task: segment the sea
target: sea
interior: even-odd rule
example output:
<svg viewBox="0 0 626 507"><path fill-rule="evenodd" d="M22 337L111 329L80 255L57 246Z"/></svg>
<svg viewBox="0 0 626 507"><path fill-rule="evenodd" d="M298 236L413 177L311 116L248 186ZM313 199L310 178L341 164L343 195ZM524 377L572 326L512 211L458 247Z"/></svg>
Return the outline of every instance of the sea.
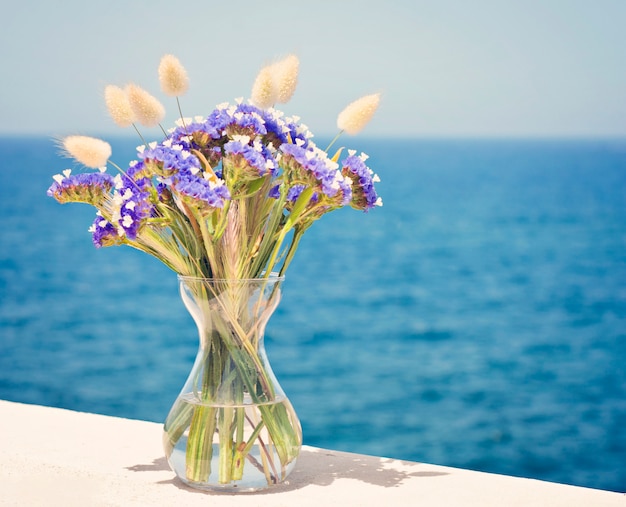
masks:
<svg viewBox="0 0 626 507"><path fill-rule="evenodd" d="M305 235L287 273L282 300L267 328L266 347L273 370L299 415L306 445L626 492L626 139L396 139L347 137L340 141L370 155L368 163L382 179L377 188L385 205L366 213L345 208L322 217ZM93 248L88 230L95 210L84 204L61 205L45 195L54 174L72 166L48 137L0 137L0 399L162 422L188 375L198 347L197 332L179 297L176 276L156 260L129 247ZM114 161L122 165L134 157L135 138L112 139ZM0 439L10 439L0 424Z"/></svg>

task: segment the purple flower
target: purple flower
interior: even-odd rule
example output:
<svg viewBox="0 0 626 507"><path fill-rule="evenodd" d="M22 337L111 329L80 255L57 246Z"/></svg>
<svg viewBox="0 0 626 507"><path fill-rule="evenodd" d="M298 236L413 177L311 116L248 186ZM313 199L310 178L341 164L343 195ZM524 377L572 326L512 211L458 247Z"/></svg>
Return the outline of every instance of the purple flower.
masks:
<svg viewBox="0 0 626 507"><path fill-rule="evenodd" d="M150 193L138 190L134 191L128 189L121 195L122 201L119 211L119 217L118 222L121 227L129 239L136 239L139 230L148 218L154 214L154 206L150 200Z"/></svg>
<svg viewBox="0 0 626 507"><path fill-rule="evenodd" d="M266 130L265 142L270 143L277 149L281 144L288 143L290 140L288 135L289 129L286 125L284 120L278 116L274 110L260 110L259 114L260 114L264 121Z"/></svg>
<svg viewBox="0 0 626 507"><path fill-rule="evenodd" d="M131 164L124 175L120 176L117 182L114 200L117 206L117 212L113 220L121 229L129 239L136 239L138 232L148 218L152 217L155 213L155 207L151 199L155 189L151 178L146 176L146 167L144 161Z"/></svg>
<svg viewBox="0 0 626 507"><path fill-rule="evenodd" d="M352 186L353 196L351 202L351 206L357 209L366 211L382 203L376 192L374 184L379 179L364 162L366 156L357 157L353 153L342 162L342 174L346 177L351 179L353 183Z"/></svg>
<svg viewBox="0 0 626 507"><path fill-rule="evenodd" d="M201 167L200 161L182 144L176 144L172 145L168 144L160 144L145 150L140 154L145 166L154 174L165 177L181 172L182 173L197 172Z"/></svg>
<svg viewBox="0 0 626 507"><path fill-rule="evenodd" d="M172 188L177 195L187 204L197 209L202 212L210 212L217 208L222 208L226 200L230 199L230 192L226 186L220 183L212 183L207 180L189 175L183 175L172 184Z"/></svg>
<svg viewBox="0 0 626 507"><path fill-rule="evenodd" d="M98 248L118 245L123 242L115 226L98 214L89 231L92 232L92 240L96 248Z"/></svg>
<svg viewBox="0 0 626 507"><path fill-rule="evenodd" d="M47 191L47 195L55 198L59 203L76 202L82 202L98 206L103 203L105 198L113 187L114 181L112 177L106 173L80 173L72 176L68 170L64 175L57 175L54 182Z"/></svg>
<svg viewBox="0 0 626 507"><path fill-rule="evenodd" d="M270 190L268 194L269 197L272 198L276 199L280 198L280 185L274 185Z"/></svg>
<svg viewBox="0 0 626 507"><path fill-rule="evenodd" d="M303 147L308 149L311 144L309 140L313 135L304 124L299 123L295 121L291 118L287 118L285 122L285 127L288 133L292 143L299 144Z"/></svg>
<svg viewBox="0 0 626 507"><path fill-rule="evenodd" d="M227 126L232 122L232 118L227 109L223 109L217 108L208 116L206 122L201 126L200 131L208 133L214 140L222 137Z"/></svg>
<svg viewBox="0 0 626 507"><path fill-rule="evenodd" d="M292 144L285 144L281 147L287 180L295 182L304 180L316 188L329 199L328 204L337 207L342 206L349 203L352 197L350 184L337 169L337 164L328 159L325 153L317 149L312 145L308 148Z"/></svg>
<svg viewBox="0 0 626 507"><path fill-rule="evenodd" d="M287 196L287 201L292 203L296 203L295 202L301 194L307 187L306 185L302 184L296 184L291 187L288 191Z"/></svg>
<svg viewBox="0 0 626 507"><path fill-rule="evenodd" d="M275 175L278 169L275 159L267 148L261 145L252 146L245 144L238 140L228 141L224 146L224 151L230 162L238 171L233 175L228 175L240 178L243 176L254 179L269 174Z"/></svg>
<svg viewBox="0 0 626 507"><path fill-rule="evenodd" d="M178 127L170 137L173 139L179 139L188 136L194 137L192 133L196 132L205 133L211 138L215 140L228 136L239 135L249 135L252 137L256 135L264 135L267 133L264 120L261 114L261 110L249 104L230 105L226 104L219 106L213 111L209 115L204 122L195 122L190 125Z"/></svg>

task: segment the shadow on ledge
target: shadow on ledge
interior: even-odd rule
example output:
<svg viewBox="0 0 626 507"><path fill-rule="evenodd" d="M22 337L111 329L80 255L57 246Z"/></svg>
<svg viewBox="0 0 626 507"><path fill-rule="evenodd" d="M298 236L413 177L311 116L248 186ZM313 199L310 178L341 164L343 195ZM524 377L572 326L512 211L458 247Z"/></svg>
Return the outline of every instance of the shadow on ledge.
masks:
<svg viewBox="0 0 626 507"><path fill-rule="evenodd" d="M237 493L215 492L220 495L234 495L238 496L243 494L264 495L296 490L312 485L321 486L331 486L336 480L347 479L357 480L377 486L389 488L400 486L403 481L418 477L434 477L449 474L438 470L428 470L428 465L385 458L322 449L308 448L303 448L293 471L285 483L271 487L266 490L251 493L243 492ZM165 458L158 458L148 465L141 464L127 468L133 471L163 471L169 468ZM167 481L160 481L159 484L170 484L182 489L203 494L208 493L191 488L178 479L174 478Z"/></svg>
<svg viewBox="0 0 626 507"><path fill-rule="evenodd" d="M397 487L405 480L416 477L429 477L447 475L446 472L427 470L428 465L372 456L320 449L303 449L293 472L289 477L287 488L299 488L311 484L321 486L329 486L337 479L354 479L382 487Z"/></svg>
<svg viewBox="0 0 626 507"><path fill-rule="evenodd" d="M164 471L170 470L170 468L166 458L164 456L154 460L151 464L140 464L128 467L127 468L128 470L137 472Z"/></svg>

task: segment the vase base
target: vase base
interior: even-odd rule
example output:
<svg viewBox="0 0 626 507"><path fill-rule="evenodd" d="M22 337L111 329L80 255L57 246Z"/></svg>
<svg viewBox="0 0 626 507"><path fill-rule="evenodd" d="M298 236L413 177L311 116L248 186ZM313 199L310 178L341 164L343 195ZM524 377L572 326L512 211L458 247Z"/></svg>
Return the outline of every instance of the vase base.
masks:
<svg viewBox="0 0 626 507"><path fill-rule="evenodd" d="M269 484L265 481L260 485L240 484L236 483L222 484L210 484L199 482L189 481L180 477L177 478L187 486L194 489L207 492L229 494L252 493L263 491L277 486L281 484Z"/></svg>
<svg viewBox="0 0 626 507"><path fill-rule="evenodd" d="M263 458L255 449L248 455L244 475L240 480L234 480L224 483L219 483L219 445L214 445L213 457L211 461L211 471L206 481L198 481L190 480L185 473L186 465L186 438L183 438L168 458L169 465L183 483L192 488L207 491L228 493L253 492L271 488L283 482L293 469L296 463L295 458L283 468L274 471L268 476L264 473ZM280 467L280 462L277 455L273 455L273 462Z"/></svg>

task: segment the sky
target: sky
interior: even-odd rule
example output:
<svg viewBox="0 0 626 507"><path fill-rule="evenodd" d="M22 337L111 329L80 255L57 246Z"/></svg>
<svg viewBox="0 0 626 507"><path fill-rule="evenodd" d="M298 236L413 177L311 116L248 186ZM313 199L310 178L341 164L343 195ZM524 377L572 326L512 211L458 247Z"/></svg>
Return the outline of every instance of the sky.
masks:
<svg viewBox="0 0 626 507"><path fill-rule="evenodd" d="M168 112L164 125L168 128L178 116L175 100L161 93L156 70L162 55L169 53L178 56L190 76L190 91L180 99L184 116L207 115L216 104L248 96L259 68L292 52L300 58L299 84L292 101L281 107L288 115L298 115L318 137L336 132L336 116L349 102L367 93L382 92L380 109L361 135L397 137L626 137L626 0L399 0L233 1L191 0L184 2L153 0L62 1L0 0L3 15L0 33L0 135L28 134L60 137L71 134L100 135L133 135L129 130L119 130L108 116L102 96L105 85L135 82L161 99Z"/></svg>

